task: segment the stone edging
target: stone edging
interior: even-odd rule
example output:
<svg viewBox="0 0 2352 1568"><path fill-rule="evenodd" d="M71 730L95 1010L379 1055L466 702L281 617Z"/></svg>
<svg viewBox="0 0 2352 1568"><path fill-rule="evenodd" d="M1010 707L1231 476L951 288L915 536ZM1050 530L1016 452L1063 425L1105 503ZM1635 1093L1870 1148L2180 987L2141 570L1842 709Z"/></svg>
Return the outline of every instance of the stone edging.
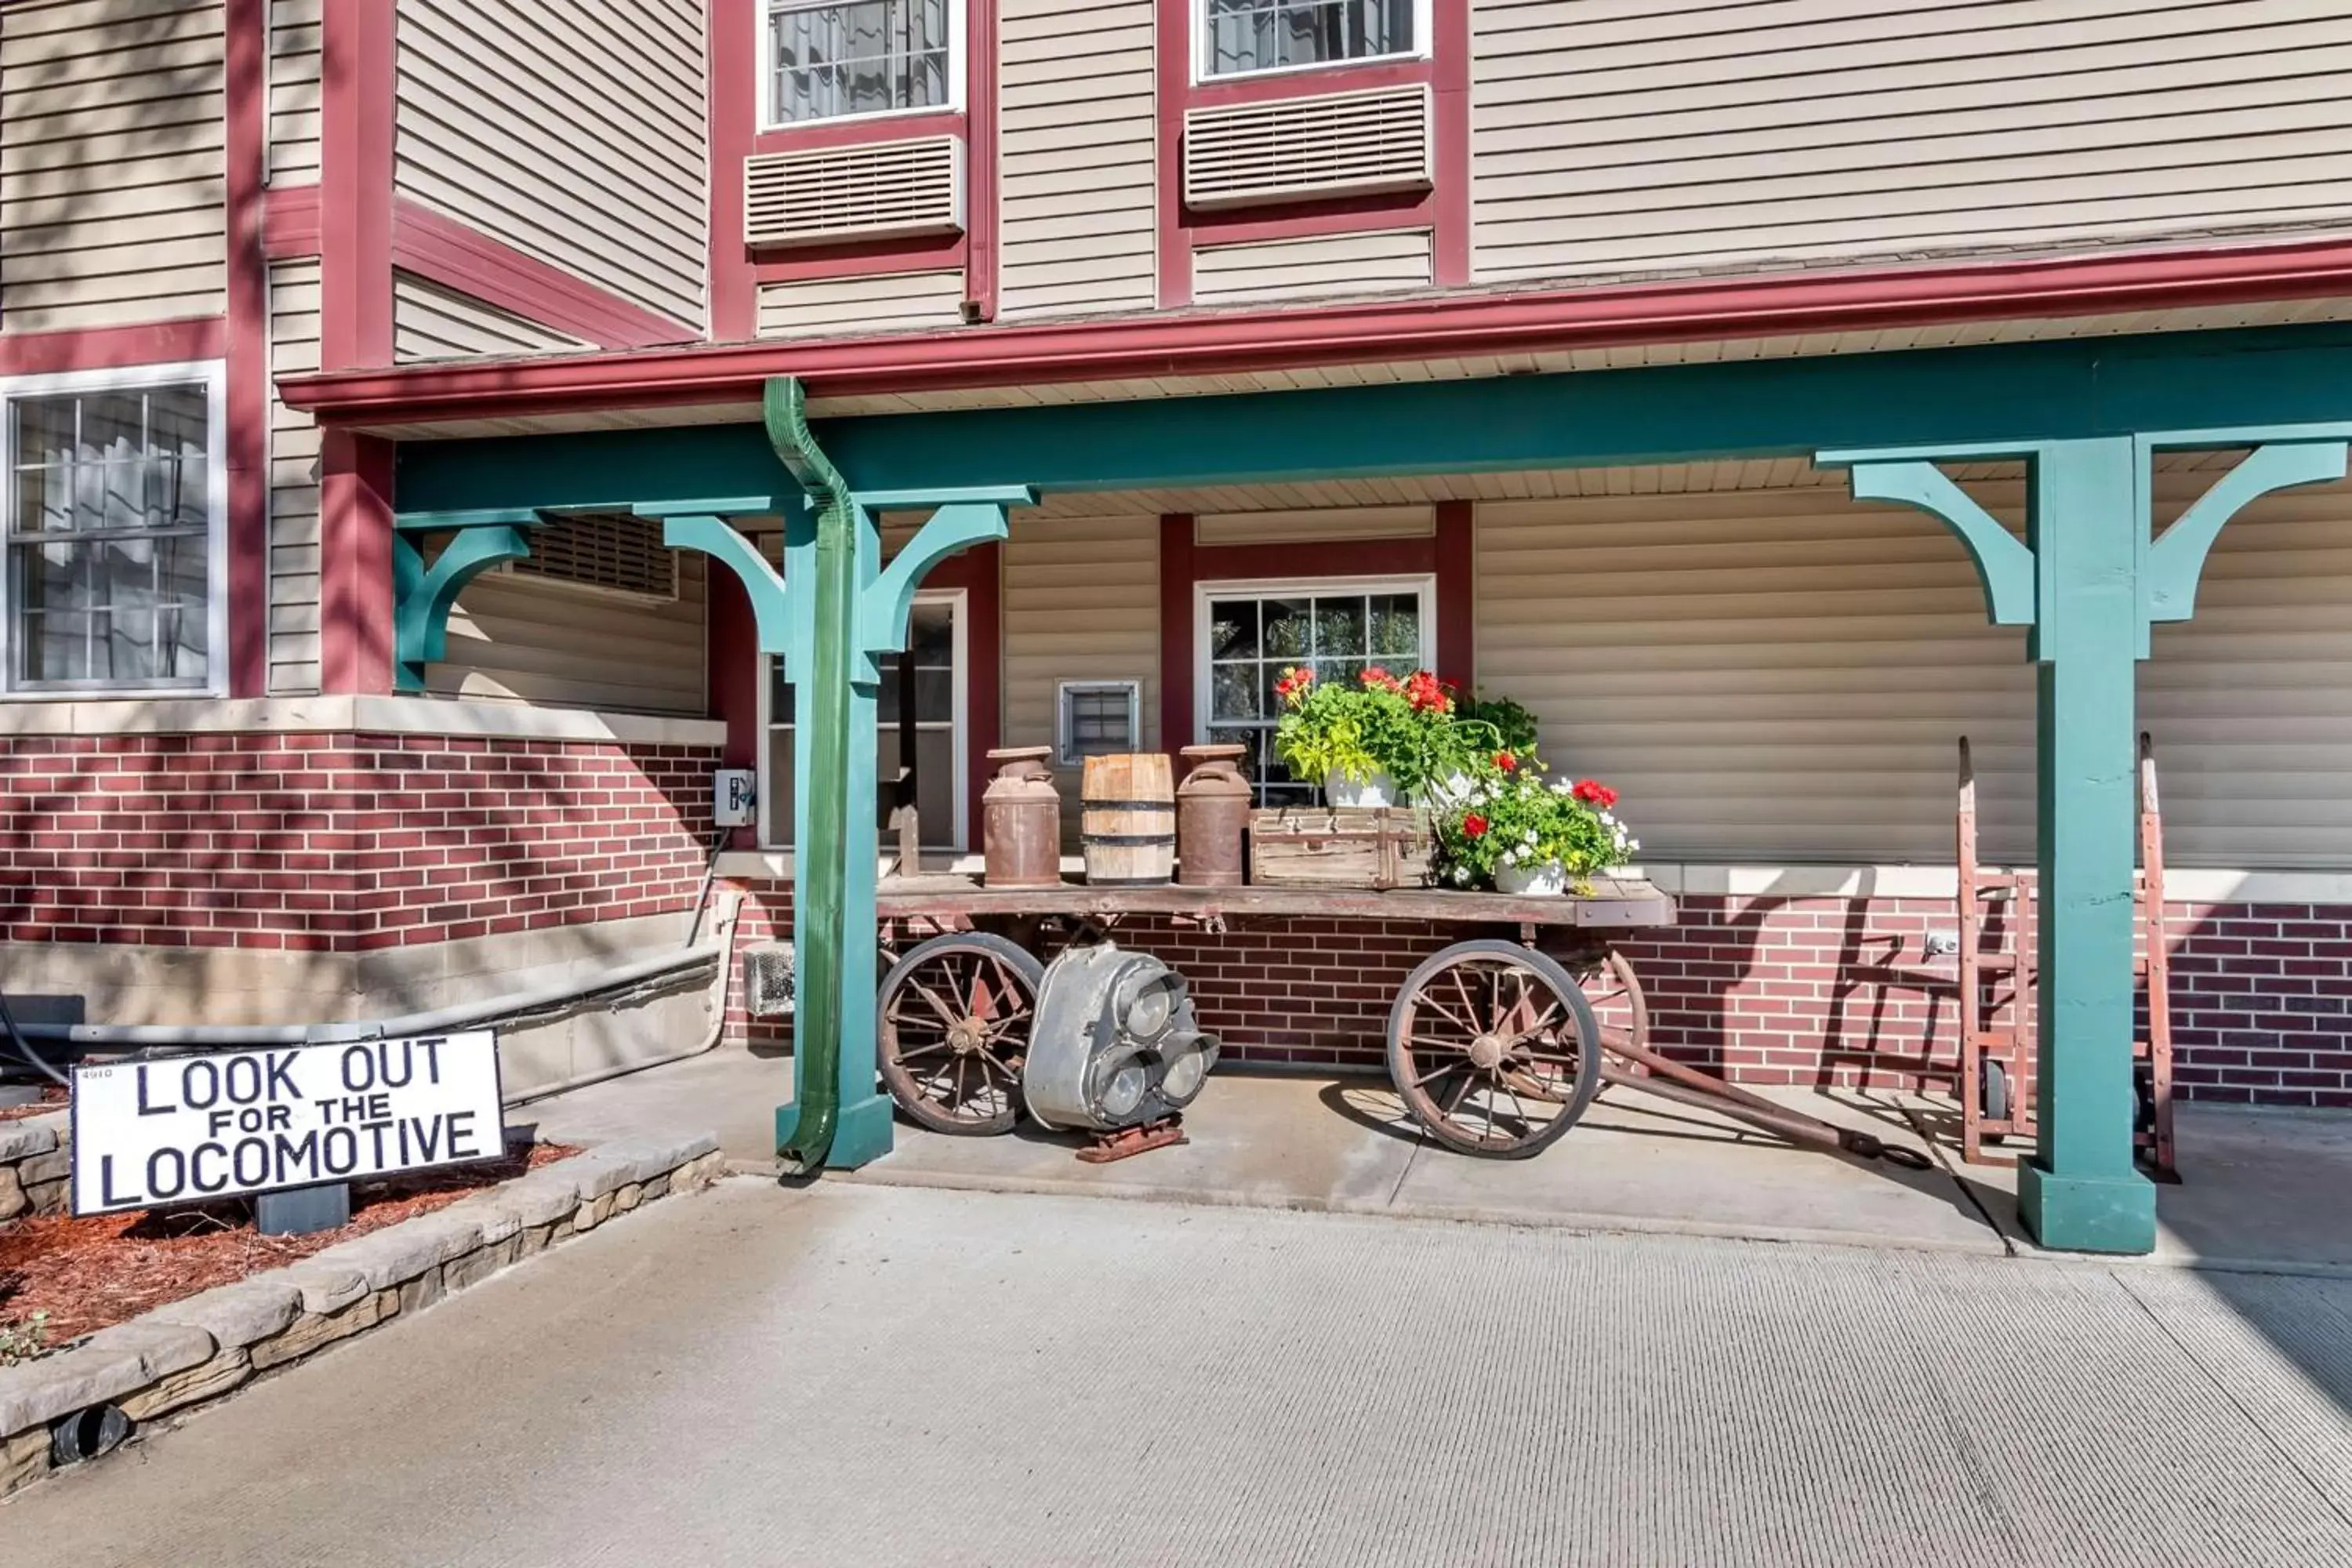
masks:
<svg viewBox="0 0 2352 1568"><path fill-rule="evenodd" d="M54 1114L0 1123L0 1223L25 1214L62 1214L68 1206L70 1169L67 1113L61 1110Z"/></svg>
<svg viewBox="0 0 2352 1568"><path fill-rule="evenodd" d="M427 1307L533 1254L665 1194L701 1190L725 1173L715 1135L633 1138L605 1143L439 1210L334 1246L290 1265L192 1297L93 1335L86 1343L62 1353L0 1372L0 1497L50 1473L53 1426L89 1408L113 1404L137 1425L223 1396L258 1374L304 1359L324 1347Z"/></svg>

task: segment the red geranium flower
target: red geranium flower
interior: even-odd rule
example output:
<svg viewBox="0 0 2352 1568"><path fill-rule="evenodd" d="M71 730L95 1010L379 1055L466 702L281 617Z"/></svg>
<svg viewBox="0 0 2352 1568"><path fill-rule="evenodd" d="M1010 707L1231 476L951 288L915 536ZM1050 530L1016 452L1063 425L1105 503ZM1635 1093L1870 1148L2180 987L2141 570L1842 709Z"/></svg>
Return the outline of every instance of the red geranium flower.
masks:
<svg viewBox="0 0 2352 1568"><path fill-rule="evenodd" d="M1310 668L1286 668L1283 675L1276 683L1275 691L1277 698L1286 702L1313 684L1314 675Z"/></svg>
<svg viewBox="0 0 2352 1568"><path fill-rule="evenodd" d="M1517 764L1514 754L1507 750L1495 753L1493 760L1496 766L1507 773L1515 772Z"/></svg>
<svg viewBox="0 0 2352 1568"><path fill-rule="evenodd" d="M1367 668L1359 678L1365 688L1396 691L1405 689L1385 668L1375 665Z"/></svg>
<svg viewBox="0 0 2352 1568"><path fill-rule="evenodd" d="M1463 821L1463 830L1467 837L1474 838L1484 836L1488 829L1489 824L1484 816L1476 814L1470 814L1465 816Z"/></svg>
<svg viewBox="0 0 2352 1568"><path fill-rule="evenodd" d="M1582 803L1600 809L1612 808L1620 798L1617 791L1597 781L1588 779L1577 783L1572 789L1573 797Z"/></svg>
<svg viewBox="0 0 2352 1568"><path fill-rule="evenodd" d="M1411 706L1417 711L1444 711L1452 706L1447 688L1427 670L1417 670L1405 681L1403 689Z"/></svg>

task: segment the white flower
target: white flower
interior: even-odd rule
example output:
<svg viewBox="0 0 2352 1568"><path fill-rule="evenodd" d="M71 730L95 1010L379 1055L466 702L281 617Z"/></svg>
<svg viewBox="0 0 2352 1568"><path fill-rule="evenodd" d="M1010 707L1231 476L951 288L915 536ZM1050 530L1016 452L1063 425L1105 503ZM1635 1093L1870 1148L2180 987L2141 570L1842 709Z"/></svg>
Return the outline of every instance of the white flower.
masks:
<svg viewBox="0 0 2352 1568"><path fill-rule="evenodd" d="M1515 849L1507 849L1502 854L1501 860L1503 864L1516 866L1518 862L1518 852Z"/></svg>
<svg viewBox="0 0 2352 1568"><path fill-rule="evenodd" d="M1641 847L1641 844L1638 838L1628 839L1627 847L1632 850L1638 851Z"/></svg>
<svg viewBox="0 0 2352 1568"><path fill-rule="evenodd" d="M1453 872L1453 880L1458 885L1467 886L1469 877L1466 868L1456 867Z"/></svg>
<svg viewBox="0 0 2352 1568"><path fill-rule="evenodd" d="M1612 813L1606 809L1599 813L1600 819L1604 825L1616 826L1616 820Z"/></svg>

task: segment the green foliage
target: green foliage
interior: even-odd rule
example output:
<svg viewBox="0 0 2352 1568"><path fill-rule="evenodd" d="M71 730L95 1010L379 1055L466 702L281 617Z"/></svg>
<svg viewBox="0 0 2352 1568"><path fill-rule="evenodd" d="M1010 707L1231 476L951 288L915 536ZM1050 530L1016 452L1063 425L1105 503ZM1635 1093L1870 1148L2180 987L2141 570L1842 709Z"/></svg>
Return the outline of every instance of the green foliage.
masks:
<svg viewBox="0 0 2352 1568"><path fill-rule="evenodd" d="M1276 689L1285 707L1274 738L1276 754L1297 779L1317 783L1334 773L1357 783L1385 773L1409 799L1428 779L1460 770L1438 765L1448 753L1443 740L1451 724L1451 701L1433 675L1420 670L1402 681L1377 664L1362 671L1355 681L1316 679L1308 669L1286 668Z"/></svg>
<svg viewBox="0 0 2352 1568"><path fill-rule="evenodd" d="M1433 869L1441 885L1461 888L1491 888L1500 867L1558 864L1579 883L1623 861L1640 844L1614 816L1615 793L1594 782L1548 778L1538 759L1514 755L1511 768L1489 760L1479 768L1466 795L1440 812L1435 818Z"/></svg>
<svg viewBox="0 0 2352 1568"><path fill-rule="evenodd" d="M49 1352L47 1334L48 1313L37 1310L20 1322L0 1321L0 1367L12 1366L37 1359Z"/></svg>
<svg viewBox="0 0 2352 1568"><path fill-rule="evenodd" d="M1511 698L1475 695L1459 702L1456 718L1464 725L1485 725L1491 735L1492 749L1517 754L1532 753L1537 750L1538 728L1534 713Z"/></svg>

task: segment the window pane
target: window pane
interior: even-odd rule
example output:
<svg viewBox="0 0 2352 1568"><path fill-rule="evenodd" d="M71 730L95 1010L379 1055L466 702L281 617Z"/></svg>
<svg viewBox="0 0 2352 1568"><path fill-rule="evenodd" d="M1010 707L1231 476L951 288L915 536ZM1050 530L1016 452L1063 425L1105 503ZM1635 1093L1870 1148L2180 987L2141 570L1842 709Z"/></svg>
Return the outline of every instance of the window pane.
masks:
<svg viewBox="0 0 2352 1568"><path fill-rule="evenodd" d="M1264 653L1265 658L1297 660L1309 656L1312 647L1310 600L1276 600L1264 602Z"/></svg>
<svg viewBox="0 0 2352 1568"><path fill-rule="evenodd" d="M1318 660L1328 656L1361 656L1366 652L1365 600L1358 595L1345 598L1319 598L1315 601L1314 649Z"/></svg>
<svg viewBox="0 0 2352 1568"><path fill-rule="evenodd" d="M1413 48L1412 0L1206 0L1207 34L1204 66L1209 75L1287 68L1410 52Z"/></svg>
<svg viewBox="0 0 2352 1568"><path fill-rule="evenodd" d="M1255 658L1258 652L1258 606L1255 601L1213 601L1210 609L1209 653L1212 659L1235 659Z"/></svg>
<svg viewBox="0 0 2352 1568"><path fill-rule="evenodd" d="M1418 596L1413 595L1374 595L1369 600L1370 653L1381 658L1418 661L1421 647Z"/></svg>
<svg viewBox="0 0 2352 1568"><path fill-rule="evenodd" d="M1128 691L1125 688L1090 689L1072 687L1064 690L1064 700L1068 710L1068 730L1071 752L1078 757L1130 752L1135 746Z"/></svg>
<svg viewBox="0 0 2352 1568"><path fill-rule="evenodd" d="M1264 665L1251 664L1218 664L1212 667L1212 722L1261 718L1259 685Z"/></svg>
<svg viewBox="0 0 2352 1568"><path fill-rule="evenodd" d="M950 47L947 0L849 0L840 4L777 7L771 12L771 41L774 116L787 122L859 113L941 106L949 100Z"/></svg>

